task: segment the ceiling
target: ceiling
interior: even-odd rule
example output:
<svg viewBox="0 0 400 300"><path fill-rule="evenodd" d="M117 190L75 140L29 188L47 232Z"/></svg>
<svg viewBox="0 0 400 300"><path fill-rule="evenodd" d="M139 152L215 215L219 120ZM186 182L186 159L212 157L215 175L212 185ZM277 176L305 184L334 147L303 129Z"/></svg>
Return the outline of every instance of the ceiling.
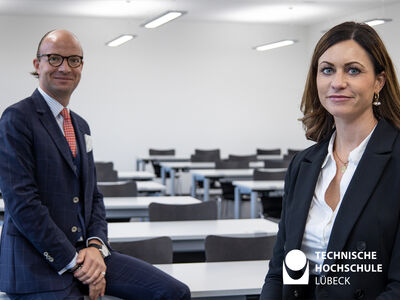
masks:
<svg viewBox="0 0 400 300"><path fill-rule="evenodd" d="M196 21L238 22L251 23L267 23L308 25L376 8L381 10L381 15L375 17L385 17L386 6L395 3L400 3L400 0L289 0L168 0L0 0L0 15L38 15L73 16L106 17L114 17L133 18L143 20L150 20L168 10L181 10L188 11L181 20Z"/></svg>

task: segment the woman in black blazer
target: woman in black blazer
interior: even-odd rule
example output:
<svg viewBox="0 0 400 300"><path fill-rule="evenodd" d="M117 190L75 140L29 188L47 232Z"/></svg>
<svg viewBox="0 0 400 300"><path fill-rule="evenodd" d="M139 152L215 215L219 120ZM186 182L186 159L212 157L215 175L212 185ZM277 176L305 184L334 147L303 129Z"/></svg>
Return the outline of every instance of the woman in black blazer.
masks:
<svg viewBox="0 0 400 300"><path fill-rule="evenodd" d="M325 299L338 300L363 299L400 300L400 91L394 67L385 47L375 30L365 24L347 22L336 26L323 35L314 51L302 100L301 108L304 115L302 119L307 138L317 143L313 146L296 155L289 166L285 181L285 195L277 240L261 296L261 300L302 299Z"/></svg>

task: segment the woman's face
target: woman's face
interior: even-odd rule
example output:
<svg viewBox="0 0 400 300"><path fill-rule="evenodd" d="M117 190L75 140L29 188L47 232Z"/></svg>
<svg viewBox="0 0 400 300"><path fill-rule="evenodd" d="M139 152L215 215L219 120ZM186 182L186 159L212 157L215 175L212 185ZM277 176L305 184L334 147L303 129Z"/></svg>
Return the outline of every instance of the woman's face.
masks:
<svg viewBox="0 0 400 300"><path fill-rule="evenodd" d="M353 40L348 40L337 43L326 50L318 60L318 70L316 79L319 99L322 105L335 119L352 120L365 117L369 118L373 116L372 104L374 93L379 93L385 82L385 75L383 71L381 74L375 75L373 64L367 53L358 43Z"/></svg>

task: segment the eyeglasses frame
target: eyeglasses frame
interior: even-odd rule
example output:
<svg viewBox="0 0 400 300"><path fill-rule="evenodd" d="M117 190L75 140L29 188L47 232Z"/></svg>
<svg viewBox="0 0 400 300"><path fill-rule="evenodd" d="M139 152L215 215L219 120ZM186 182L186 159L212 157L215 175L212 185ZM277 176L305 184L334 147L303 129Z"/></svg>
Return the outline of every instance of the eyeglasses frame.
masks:
<svg viewBox="0 0 400 300"><path fill-rule="evenodd" d="M40 60L41 57L46 57L48 58L48 62L51 66L56 67L58 67L62 65L65 59L66 59L67 63L70 68L77 68L81 66L83 62L83 56L75 55L68 56L64 56L57 54L52 53L50 54L38 54L37 57ZM60 64L56 66L51 64L49 61L49 57L53 55L58 56L62 58L62 60ZM77 66L71 66L68 59L72 57L79 57L81 60L80 64Z"/></svg>

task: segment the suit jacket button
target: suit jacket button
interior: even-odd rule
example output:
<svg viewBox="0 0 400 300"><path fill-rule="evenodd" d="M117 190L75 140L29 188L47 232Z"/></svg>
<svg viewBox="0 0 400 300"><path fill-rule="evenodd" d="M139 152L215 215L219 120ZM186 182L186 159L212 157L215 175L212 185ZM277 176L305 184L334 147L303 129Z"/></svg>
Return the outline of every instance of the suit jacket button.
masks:
<svg viewBox="0 0 400 300"><path fill-rule="evenodd" d="M365 251L367 247L366 246L366 242L364 241L358 241L357 243L357 247L356 245L358 251Z"/></svg>
<svg viewBox="0 0 400 300"><path fill-rule="evenodd" d="M365 295L364 291L362 289L358 289L356 290L355 290L354 294L354 298L358 300L363 299Z"/></svg>
<svg viewBox="0 0 400 300"><path fill-rule="evenodd" d="M48 258L49 262L54 262L54 258L50 257Z"/></svg>
<svg viewBox="0 0 400 300"><path fill-rule="evenodd" d="M77 230L77 227L75 226L74 225L71 229L71 230L74 234Z"/></svg>
<svg viewBox="0 0 400 300"><path fill-rule="evenodd" d="M79 198L78 197L74 197L73 199L73 203L78 203L79 202Z"/></svg>
<svg viewBox="0 0 400 300"><path fill-rule="evenodd" d="M299 291L298 290L294 290L293 293L294 297L297 298L299 297Z"/></svg>
<svg viewBox="0 0 400 300"><path fill-rule="evenodd" d="M48 252L44 252L43 255L46 257L48 257L49 253L48 255Z"/></svg>

